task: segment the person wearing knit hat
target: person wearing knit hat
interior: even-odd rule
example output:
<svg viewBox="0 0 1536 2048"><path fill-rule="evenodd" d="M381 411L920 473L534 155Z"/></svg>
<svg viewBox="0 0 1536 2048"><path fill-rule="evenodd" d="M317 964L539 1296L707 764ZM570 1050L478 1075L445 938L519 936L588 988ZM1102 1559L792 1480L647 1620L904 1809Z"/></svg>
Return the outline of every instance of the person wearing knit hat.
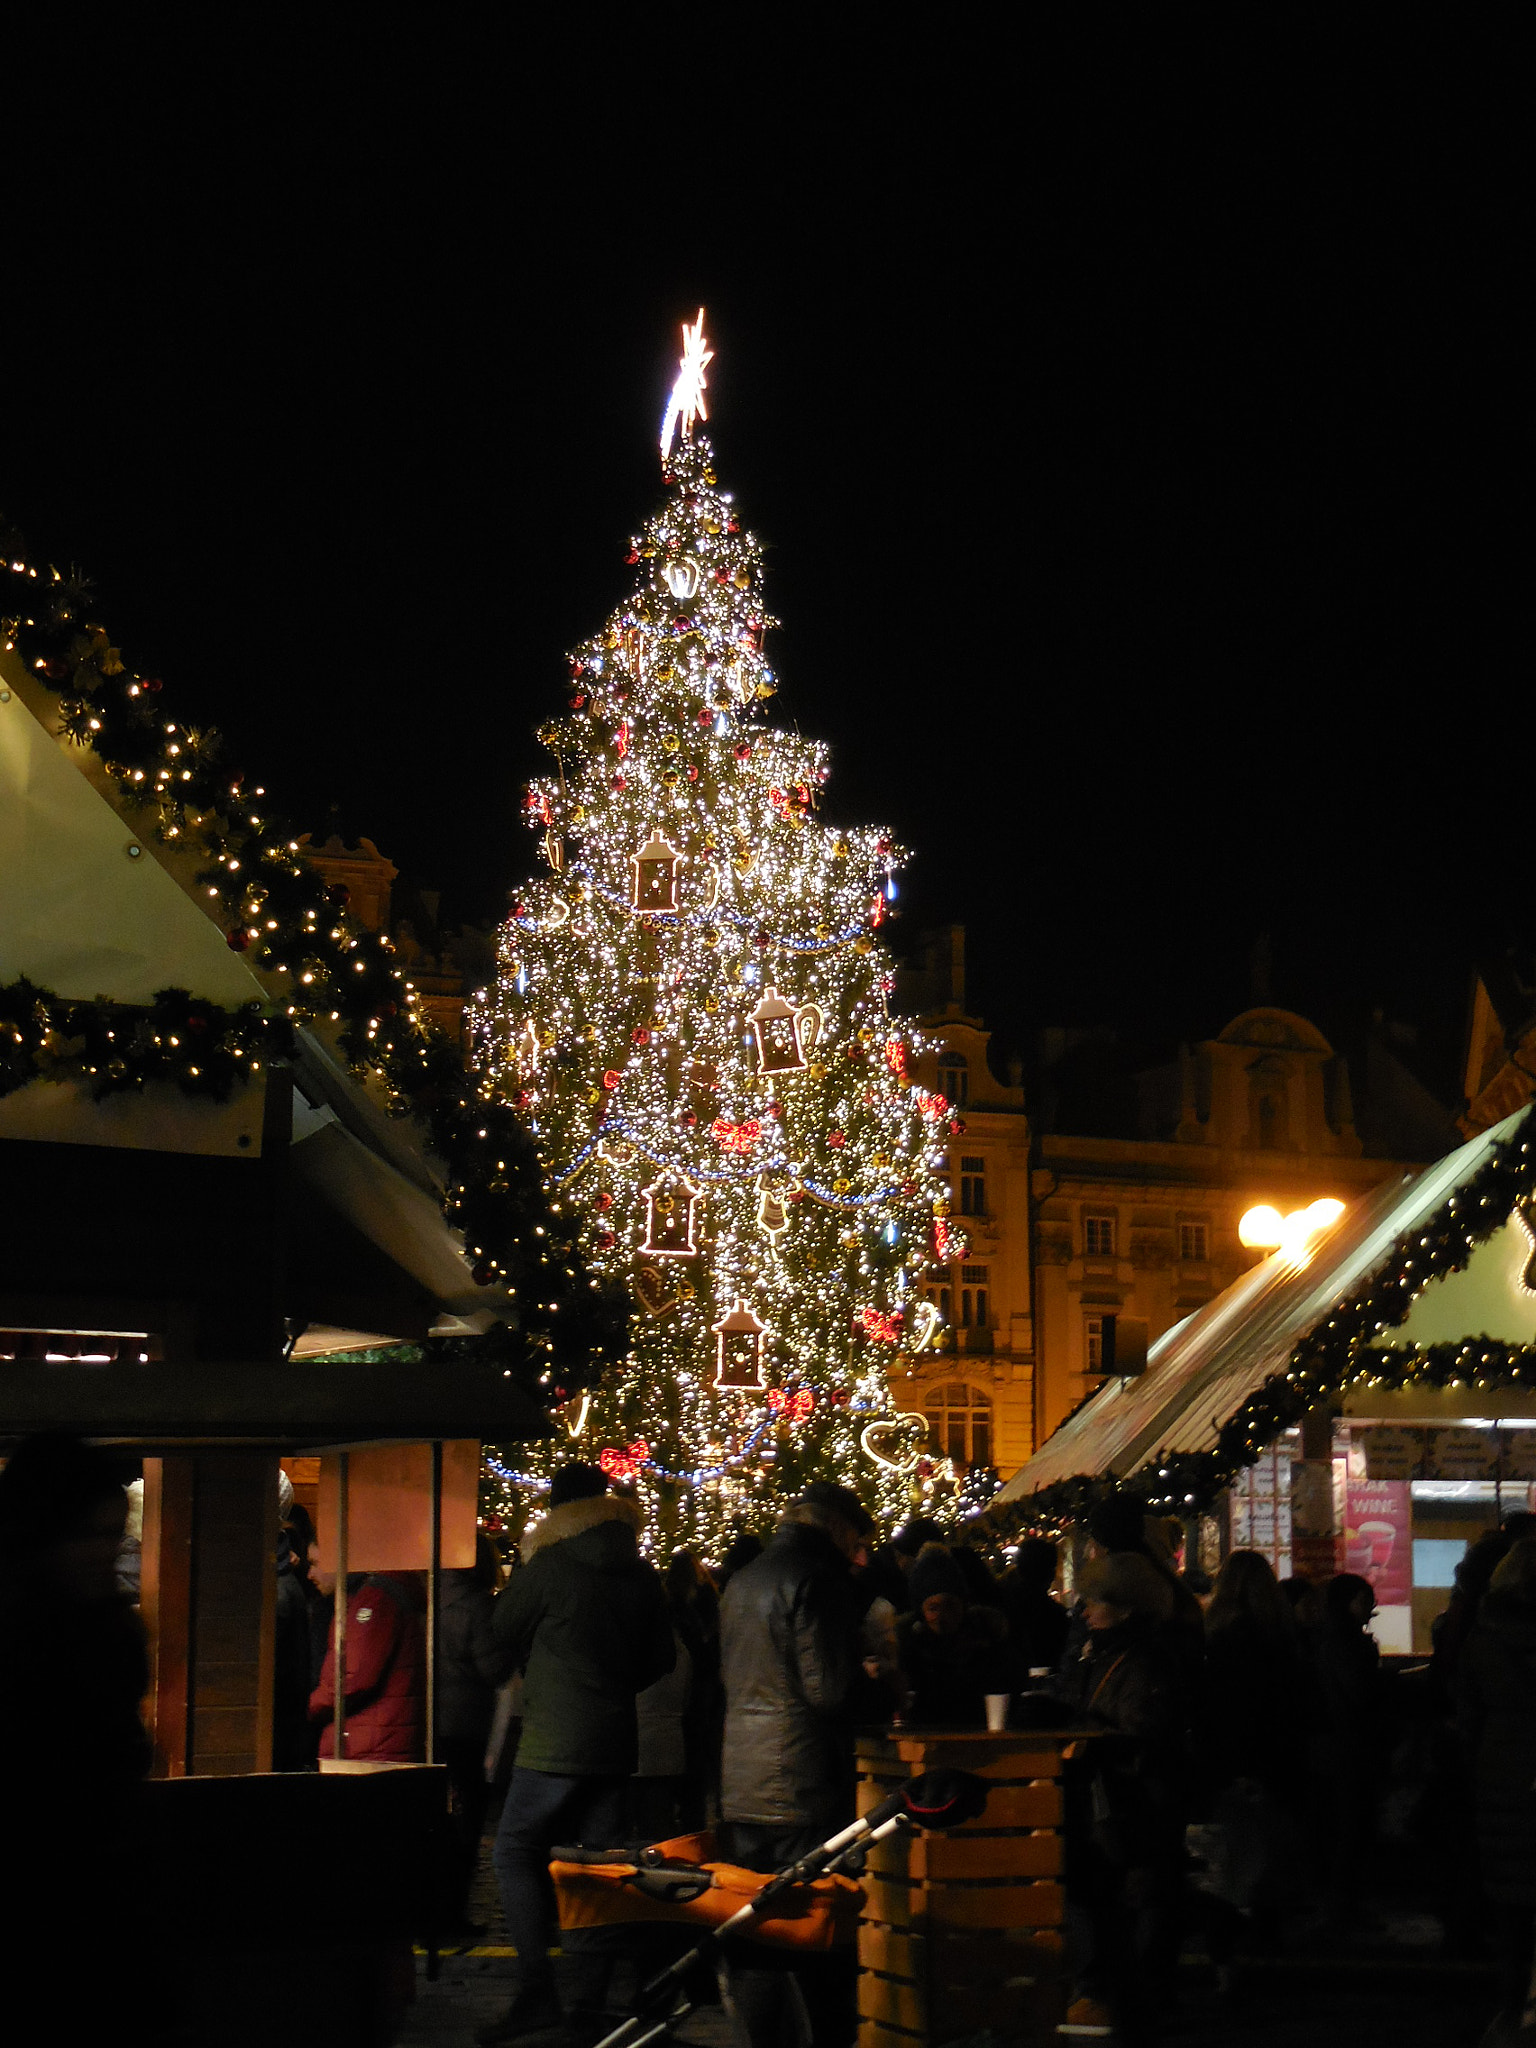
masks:
<svg viewBox="0 0 1536 2048"><path fill-rule="evenodd" d="M1138 1549L1125 1548L1093 1558L1077 1577L1086 1637L1077 1660L1065 1666L1056 1688L1074 1715L1116 1739L1091 1744L1092 1786L1081 1856L1070 1884L1080 1910L1075 1997L1062 2027L1068 2034L1142 2038L1177 1959L1183 1846L1182 1765L1188 1715L1187 1673L1174 1617L1177 1593L1169 1574Z"/></svg>
<svg viewBox="0 0 1536 2048"><path fill-rule="evenodd" d="M988 1694L1011 1693L1021 1688L1026 1674L1008 1639L1006 1619L997 1608L969 1604L963 1572L945 1545L926 1543L913 1563L908 1582L913 1612L901 1618L897 1630L898 1656L908 1691L907 1718L913 1725L932 1727L981 1727L985 1725L985 1699Z"/></svg>
<svg viewBox="0 0 1536 2048"><path fill-rule="evenodd" d="M1111 1628L1135 1615L1154 1623L1167 1622L1174 1610L1174 1591L1166 1576L1150 1561L1134 1552L1119 1552L1091 1561L1079 1575L1078 1588L1088 1614L1090 1634L1097 1628ZM1101 1622L1094 1619L1095 1608L1104 1618Z"/></svg>
<svg viewBox="0 0 1536 2048"><path fill-rule="evenodd" d="M550 1849L556 1842L618 1843L624 1835L630 1778L638 1761L636 1696L673 1669L677 1649L662 1581L637 1546L644 1519L634 1497L611 1491L597 1466L573 1461L555 1473L547 1513L523 1538L524 1561L491 1608L493 1655L524 1676L524 1724L493 1854L505 1922L520 1964L518 1990L508 2010L476 2031L483 2048L562 2025L562 2006L549 1956L552 1899L547 1874ZM562 1937L565 2015L577 2032L601 2014L611 1959L603 1930L569 1929Z"/></svg>

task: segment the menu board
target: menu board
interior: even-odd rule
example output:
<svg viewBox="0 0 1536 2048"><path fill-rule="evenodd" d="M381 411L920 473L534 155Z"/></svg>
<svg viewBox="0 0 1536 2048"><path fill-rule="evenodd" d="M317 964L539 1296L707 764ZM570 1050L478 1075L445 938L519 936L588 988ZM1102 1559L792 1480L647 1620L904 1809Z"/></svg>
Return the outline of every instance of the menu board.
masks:
<svg viewBox="0 0 1536 2048"><path fill-rule="evenodd" d="M1367 1477L1373 1480L1409 1481L1419 1476L1426 1451L1427 1433L1413 1428L1387 1425L1374 1427L1357 1433L1363 1438Z"/></svg>
<svg viewBox="0 0 1536 2048"><path fill-rule="evenodd" d="M1291 1457L1288 1450L1270 1450L1263 1453L1256 1464L1237 1473L1229 1490L1229 1541L1231 1550L1252 1549L1265 1554L1279 1578L1290 1576L1292 1531L1290 1492Z"/></svg>

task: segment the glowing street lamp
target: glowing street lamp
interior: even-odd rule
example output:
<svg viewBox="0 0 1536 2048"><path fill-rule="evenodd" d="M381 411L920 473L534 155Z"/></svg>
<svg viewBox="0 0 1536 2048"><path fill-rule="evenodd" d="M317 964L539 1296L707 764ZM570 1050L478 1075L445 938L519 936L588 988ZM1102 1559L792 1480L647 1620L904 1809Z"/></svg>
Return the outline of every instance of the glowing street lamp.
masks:
<svg viewBox="0 0 1536 2048"><path fill-rule="evenodd" d="M1335 1198L1321 1198L1302 1210L1295 1210L1283 1217L1271 1205L1256 1205L1244 1213L1238 1225L1239 1242L1251 1249L1282 1252L1289 1261L1298 1266L1308 1262L1312 1240L1336 1221L1344 1213L1345 1203Z"/></svg>

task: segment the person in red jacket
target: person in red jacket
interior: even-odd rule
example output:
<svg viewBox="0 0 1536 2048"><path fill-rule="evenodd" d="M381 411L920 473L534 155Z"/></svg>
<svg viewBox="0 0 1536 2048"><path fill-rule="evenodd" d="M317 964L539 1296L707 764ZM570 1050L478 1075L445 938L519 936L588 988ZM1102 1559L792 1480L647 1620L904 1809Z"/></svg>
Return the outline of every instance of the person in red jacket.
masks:
<svg viewBox="0 0 1536 2048"><path fill-rule="evenodd" d="M421 1762L424 1758L426 1656L422 1600L414 1573L381 1573L368 1576L349 1598L346 1621L343 1756L354 1761ZM308 1707L311 1721L323 1725L318 1754L323 1758L335 1756L333 1729L335 1674L334 1633Z"/></svg>

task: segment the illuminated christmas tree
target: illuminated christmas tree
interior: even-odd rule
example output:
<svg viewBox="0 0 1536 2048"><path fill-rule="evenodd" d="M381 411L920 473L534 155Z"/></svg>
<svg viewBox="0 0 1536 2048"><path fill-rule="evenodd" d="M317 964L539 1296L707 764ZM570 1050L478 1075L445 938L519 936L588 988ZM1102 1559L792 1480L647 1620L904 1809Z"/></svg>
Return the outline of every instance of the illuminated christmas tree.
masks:
<svg viewBox="0 0 1536 2048"><path fill-rule="evenodd" d="M525 808L550 873L524 890L500 939L498 977L476 1014L485 1085L524 1117L593 1270L625 1282L634 1300L630 1356L591 1394L571 1399L558 1443L493 1466L512 1514L528 1507L529 1480L576 1454L637 1485L658 1536L717 1553L732 1520L766 1520L770 1500L817 1476L853 1484L873 1508L899 1513L927 1434L921 1417L895 1417L887 1388L891 1365L934 1339L937 1317L920 1284L935 1255L959 1256L941 1175L952 1125L948 1104L912 1085L913 1033L888 1015L893 967L877 936L894 897L899 851L878 829L838 829L818 817L828 766L825 746L767 723L777 681L766 657L762 548L740 524L705 437L703 316L691 327L661 436L665 501L628 550L636 585L602 630L571 655L567 713L539 730L554 766L528 789Z"/></svg>

